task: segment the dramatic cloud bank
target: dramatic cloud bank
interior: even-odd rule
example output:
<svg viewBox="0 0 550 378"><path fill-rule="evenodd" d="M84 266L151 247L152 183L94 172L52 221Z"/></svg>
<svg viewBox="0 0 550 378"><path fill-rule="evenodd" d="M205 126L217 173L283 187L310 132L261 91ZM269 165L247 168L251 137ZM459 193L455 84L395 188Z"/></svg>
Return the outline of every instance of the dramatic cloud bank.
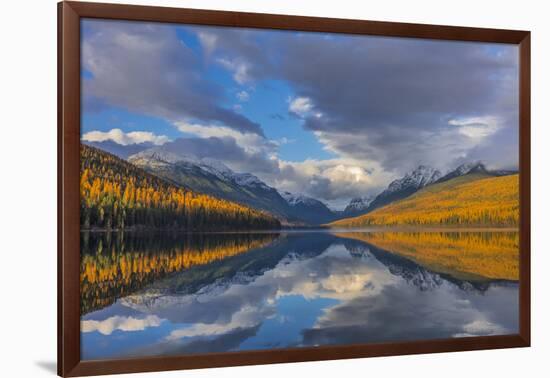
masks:
<svg viewBox="0 0 550 378"><path fill-rule="evenodd" d="M278 189L303 192L332 204L342 205L352 197L376 193L394 179L422 164L445 171L465 162L481 160L489 167L513 169L518 167L518 55L516 46L475 43L275 31L103 21L84 21L82 60L87 75L83 81L84 112L96 112L109 107L122 108L130 112L163 118L181 133L182 139L157 134L154 129L127 132L87 130L82 139L90 141L112 140L120 144L144 141L185 149L200 156L221 159L234 170L253 173ZM284 152L291 148L307 151L301 159L287 158ZM314 142L306 146L302 140L307 134ZM317 150L310 145L317 142Z"/></svg>
<svg viewBox="0 0 550 378"><path fill-rule="evenodd" d="M470 157L472 149L518 146L517 49L511 46L504 47L486 44L358 36L354 37L305 33L274 32L265 37L271 47L258 57L258 49L251 49L255 36L248 32L211 32L215 37L217 46L232 46L232 51L221 50L228 60L238 58L247 64L250 80L276 79L285 81L295 89L297 95L289 101L289 112L304 118L304 127L315 132L328 149L342 156L363 160L378 160L385 169L403 172L420 163L428 163L446 169ZM517 152L512 156L487 159L490 164L502 167L517 166Z"/></svg>
<svg viewBox="0 0 550 378"><path fill-rule="evenodd" d="M82 64L92 77L83 81L84 101L94 101L122 107L132 111L161 117L171 120L196 119L211 122L217 122L238 130L263 134L258 124L220 105L223 98L222 89L219 84L204 79L200 69L201 61L177 36L174 26L162 24L102 21L84 22L84 37L82 47Z"/></svg>

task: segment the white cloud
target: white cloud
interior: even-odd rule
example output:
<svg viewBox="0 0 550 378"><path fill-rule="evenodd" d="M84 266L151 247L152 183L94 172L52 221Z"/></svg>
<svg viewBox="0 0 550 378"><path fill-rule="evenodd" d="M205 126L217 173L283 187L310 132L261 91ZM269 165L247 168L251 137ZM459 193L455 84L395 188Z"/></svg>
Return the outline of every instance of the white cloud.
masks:
<svg viewBox="0 0 550 378"><path fill-rule="evenodd" d="M499 325L491 322L486 319L476 319L471 322L464 325L462 330L465 332L454 334L453 337L469 337L487 335L497 335L506 333L506 329Z"/></svg>
<svg viewBox="0 0 550 378"><path fill-rule="evenodd" d="M146 131L134 131L126 133L120 129L116 128L106 132L94 130L86 133L82 135L82 140L90 142L101 142L111 140L119 144L124 145L137 144L146 142L150 142L156 145L161 145L171 140L166 135L155 135L154 133Z"/></svg>
<svg viewBox="0 0 550 378"><path fill-rule="evenodd" d="M210 33L203 31L198 31L197 35L201 44L206 55L210 55L216 47L218 39L217 35L212 33Z"/></svg>
<svg viewBox="0 0 550 378"><path fill-rule="evenodd" d="M283 137L277 140L273 140L272 142L279 146L287 144L295 143L296 141L296 139L286 138L288 137Z"/></svg>
<svg viewBox="0 0 550 378"><path fill-rule="evenodd" d="M239 101L244 102L248 101L250 97L249 93L243 90L237 93L236 96Z"/></svg>
<svg viewBox="0 0 550 378"><path fill-rule="evenodd" d="M228 127L216 125L207 125L194 123L190 123L185 121L180 121L174 123L179 131L197 136L203 138L208 138L212 137L221 138L229 137L234 139L237 144L245 151L249 153L264 153L270 155L274 152L275 144L259 135L254 133L244 133Z"/></svg>
<svg viewBox="0 0 550 378"><path fill-rule="evenodd" d="M217 323L211 324L201 323L197 323L185 328L175 330L170 333L166 338L167 341L172 341L184 338L201 336L200 337L226 334L234 330L250 328L256 326L264 320L264 319L273 315L273 309L268 306L268 307L262 309L255 306L251 306L247 305L231 316L231 320L227 323Z"/></svg>
<svg viewBox="0 0 550 378"><path fill-rule="evenodd" d="M499 128L498 117L486 116L484 117L473 117L465 118L453 119L448 122L449 125L458 127L460 133L472 139L479 140L483 139L489 136L494 134Z"/></svg>
<svg viewBox="0 0 550 378"><path fill-rule="evenodd" d="M295 193L301 192L324 201L334 208L342 208L348 203L350 198L378 192L387 182L392 177L388 173L381 169L380 165L373 161L361 161L348 158L336 158L334 159L320 160L310 159L300 162L296 162L279 160L279 167L280 173L270 178L269 183L280 189Z"/></svg>
<svg viewBox="0 0 550 378"><path fill-rule="evenodd" d="M246 83L252 81L249 73L250 68L249 64L243 61L239 60L230 60L223 58L217 60L223 67L227 69L233 73L233 78L237 83L242 85Z"/></svg>
<svg viewBox="0 0 550 378"><path fill-rule="evenodd" d="M358 166L347 165L343 164L338 164L325 170L325 174L330 178L335 181L344 181L348 182L359 183L363 182L370 183L371 181L370 175L362 168Z"/></svg>
<svg viewBox="0 0 550 378"><path fill-rule="evenodd" d="M308 114L313 108L313 104L310 98L306 97L297 97L289 100L289 110L290 112L302 117ZM319 118L321 115L321 113L316 113Z"/></svg>
<svg viewBox="0 0 550 378"><path fill-rule="evenodd" d="M116 330L129 332L142 331L150 327L159 327L163 320L155 315L150 315L142 319L139 319L131 317L115 316L100 321L94 320L85 320L81 322L81 332L88 333L96 331L104 335L110 335Z"/></svg>

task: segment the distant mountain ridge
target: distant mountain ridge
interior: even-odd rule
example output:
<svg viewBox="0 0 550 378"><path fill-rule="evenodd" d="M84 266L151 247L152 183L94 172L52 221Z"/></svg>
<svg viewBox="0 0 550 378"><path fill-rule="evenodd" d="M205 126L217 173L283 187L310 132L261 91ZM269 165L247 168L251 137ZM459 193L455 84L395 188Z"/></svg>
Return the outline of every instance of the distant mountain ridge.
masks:
<svg viewBox="0 0 550 378"><path fill-rule="evenodd" d="M286 192L281 195L278 190L268 185L256 176L249 173L236 173L220 161L215 159L198 158L190 155L178 154L155 147L138 153L129 157L128 161L150 172L196 191L268 211L288 224L298 225L319 224L336 219L334 213L321 201L302 195L296 195Z"/></svg>
<svg viewBox="0 0 550 378"><path fill-rule="evenodd" d="M303 194L297 194L276 190L251 173L236 173L219 160L208 158L199 158L191 154L180 153L176 146L154 146L150 143L143 143L136 145L123 146L111 141L103 142L83 142L88 145L97 146L122 158L163 178L196 191L233 201L271 212L281 220L289 225L317 225L337 220L366 214L394 202L407 198L425 187L469 174L474 173L490 176L503 176L518 173L512 170L488 170L482 162L478 161L463 164L445 174L434 168L424 165L420 165L400 178L392 181L387 188L375 196L369 195L352 198L344 210L336 211L331 209L323 202ZM133 150L138 152L129 155Z"/></svg>
<svg viewBox="0 0 550 378"><path fill-rule="evenodd" d="M470 170L469 173L427 186L407 198L394 202L358 217L342 219L330 224L334 227L395 226L399 225L418 226L449 226L517 227L519 217L519 182L518 175L496 176Z"/></svg>
<svg viewBox="0 0 550 378"><path fill-rule="evenodd" d="M463 164L459 166L450 172L438 179L436 182L444 182L452 179L458 177L463 176L470 173L475 173L490 174L483 163L478 161L479 162L472 162Z"/></svg>
<svg viewBox="0 0 550 378"><path fill-rule="evenodd" d="M424 165L421 165L401 178L393 181L389 184L387 188L370 201L369 205L365 207L360 205L360 201L356 199L352 200L346 209L358 208L354 216L369 213L379 208L399 200L407 198L422 189L429 186L451 180L458 177L474 174L486 175L488 177L498 177L516 174L518 171L510 170L489 170L481 161L477 161L463 164L444 175L438 170Z"/></svg>
<svg viewBox="0 0 550 378"><path fill-rule="evenodd" d="M154 144L150 142L146 142L134 144L125 145L119 144L111 140L107 140L99 142L85 141L83 139L82 144L89 146L94 147L112 154L118 157L126 160L130 156L150 148L154 147Z"/></svg>
<svg viewBox="0 0 550 378"><path fill-rule="evenodd" d="M241 204L217 198L182 187L160 177L151 174L128 162L102 150L82 144L80 148L80 209L81 229L121 230L135 228L143 228L154 229L158 228L188 231L205 230L214 231L248 229L280 229L280 222L269 213Z"/></svg>
<svg viewBox="0 0 550 378"><path fill-rule="evenodd" d="M207 158L200 158L190 155L172 153L153 148L130 156L128 160L134 164L152 167L166 167L172 165L179 165L190 169L198 167L205 172L211 174L221 180L228 182L233 182L239 185L252 188L257 187L261 187L267 189L271 188L257 177L249 173L236 173L220 161L215 159Z"/></svg>
<svg viewBox="0 0 550 378"><path fill-rule="evenodd" d="M344 209L342 213L343 216L347 217L361 214L362 213L367 210L375 198L376 197L372 195L368 195L370 196L365 196L353 198L350 202Z"/></svg>
<svg viewBox="0 0 550 378"><path fill-rule="evenodd" d="M511 175L519 172L516 170L491 170L487 169L485 165L481 161L472 162L463 164L459 166L436 181L437 182L444 182L454 178L466 175L475 173L484 174L497 177Z"/></svg>
<svg viewBox="0 0 550 378"><path fill-rule="evenodd" d="M369 212L392 202L408 197L418 191L418 190L439 180L443 176L439 170L424 165L420 165L414 170L408 173L404 176L391 182L385 190L376 196L376 197L370 204L366 211Z"/></svg>
<svg viewBox="0 0 550 378"><path fill-rule="evenodd" d="M323 219L328 219L335 220L337 215L322 202L316 199L300 194L294 194L287 192L282 192L281 195L287 202L292 209L292 214L296 217L301 218L312 224L318 224L323 223Z"/></svg>

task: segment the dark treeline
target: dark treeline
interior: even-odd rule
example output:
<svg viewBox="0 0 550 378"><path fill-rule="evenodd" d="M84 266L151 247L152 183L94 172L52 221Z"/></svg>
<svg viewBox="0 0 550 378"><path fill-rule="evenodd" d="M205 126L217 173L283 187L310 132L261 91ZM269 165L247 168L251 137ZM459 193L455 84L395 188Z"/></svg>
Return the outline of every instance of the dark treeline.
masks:
<svg viewBox="0 0 550 378"><path fill-rule="evenodd" d="M111 305L119 298L129 295L170 274L183 271L196 266L204 266L234 257L268 245L278 238L278 234L260 233L256 234L242 233L212 234L188 233L184 234L173 232L154 233L142 232L82 232L81 237L80 298L81 315Z"/></svg>
<svg viewBox="0 0 550 378"><path fill-rule="evenodd" d="M137 227L156 228L171 228L192 231L214 231L248 229L273 229L280 228L280 222L269 214L232 202L193 192L157 177L115 156L92 147L82 145L80 169L81 225L82 229L100 228L105 229L125 229Z"/></svg>

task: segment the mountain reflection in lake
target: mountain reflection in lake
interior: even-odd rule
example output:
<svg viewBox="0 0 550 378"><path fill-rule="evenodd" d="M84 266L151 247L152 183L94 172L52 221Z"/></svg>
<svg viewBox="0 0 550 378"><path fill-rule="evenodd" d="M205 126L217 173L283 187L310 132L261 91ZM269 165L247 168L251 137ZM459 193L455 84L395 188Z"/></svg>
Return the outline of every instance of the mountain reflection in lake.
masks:
<svg viewBox="0 0 550 378"><path fill-rule="evenodd" d="M114 233L83 233L81 265L81 351L83 359L94 359L187 354L341 344L369 343L518 333L518 233L514 232L354 232L334 233L319 231L246 234L197 234L193 235Z"/></svg>

